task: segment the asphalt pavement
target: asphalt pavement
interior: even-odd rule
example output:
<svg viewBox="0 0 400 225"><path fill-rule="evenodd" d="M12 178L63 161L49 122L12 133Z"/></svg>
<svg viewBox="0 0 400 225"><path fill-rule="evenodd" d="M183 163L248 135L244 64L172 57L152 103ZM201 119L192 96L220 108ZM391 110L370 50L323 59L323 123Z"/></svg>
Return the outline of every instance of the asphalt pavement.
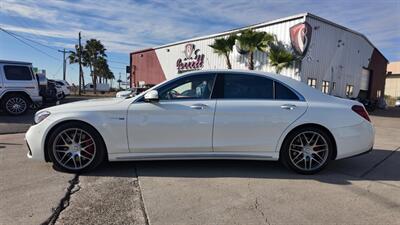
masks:
<svg viewBox="0 0 400 225"><path fill-rule="evenodd" d="M23 134L0 135L0 225L25 224L38 224L51 221L57 224L228 224L400 224L400 116L399 111L391 111L381 115L370 116L376 129L376 137L374 149L370 154L333 162L321 173L310 176L298 175L286 169L277 162L221 160L177 161L106 163L95 171L77 176L55 171L50 164L27 160Z"/></svg>
<svg viewBox="0 0 400 225"><path fill-rule="evenodd" d="M35 114L37 110L35 110L29 109L25 114L18 116L12 116L7 114L3 111L0 111L0 134L5 134L22 133L26 132L29 128L34 122L34 114ZM53 106L58 104L62 104L89 99L95 98L97 97L77 96L68 96L64 99L60 100L57 102L47 103L40 108L44 108Z"/></svg>

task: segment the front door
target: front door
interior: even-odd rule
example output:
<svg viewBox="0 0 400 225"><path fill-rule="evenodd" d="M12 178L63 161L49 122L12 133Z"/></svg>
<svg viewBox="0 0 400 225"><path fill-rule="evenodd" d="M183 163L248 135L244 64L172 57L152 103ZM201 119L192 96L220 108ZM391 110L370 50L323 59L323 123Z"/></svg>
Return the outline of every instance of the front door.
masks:
<svg viewBox="0 0 400 225"><path fill-rule="evenodd" d="M203 152L212 151L212 138L213 120L215 109L216 100L210 99L215 79L215 75L211 74L197 74L179 78L164 85L157 89L159 96L159 102L146 102L141 100L130 105L128 112L128 131L129 147L131 152L151 153L164 152L172 153L175 152Z"/></svg>

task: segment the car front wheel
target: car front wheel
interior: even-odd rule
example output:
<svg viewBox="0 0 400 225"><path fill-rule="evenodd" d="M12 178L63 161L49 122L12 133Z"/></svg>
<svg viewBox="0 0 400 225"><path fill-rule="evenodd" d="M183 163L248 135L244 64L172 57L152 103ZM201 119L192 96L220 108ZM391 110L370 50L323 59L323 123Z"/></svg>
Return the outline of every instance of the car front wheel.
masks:
<svg viewBox="0 0 400 225"><path fill-rule="evenodd" d="M100 134L92 127L86 124L75 122L69 122L61 125L54 130L49 137L48 145L48 153L56 169L68 172L78 173L93 169L103 162L105 158L105 147Z"/></svg>
<svg viewBox="0 0 400 225"><path fill-rule="evenodd" d="M7 113L15 116L24 114L27 111L29 104L27 99L21 95L15 94L17 95L12 95L6 96L4 100L3 99L3 104L2 108L4 108Z"/></svg>
<svg viewBox="0 0 400 225"><path fill-rule="evenodd" d="M307 128L302 128L290 133L286 138L282 146L280 157L280 159L285 166L299 173L304 174L314 174L322 170L330 161L334 146L332 141L330 137L327 132L322 129L314 127L309 127Z"/></svg>

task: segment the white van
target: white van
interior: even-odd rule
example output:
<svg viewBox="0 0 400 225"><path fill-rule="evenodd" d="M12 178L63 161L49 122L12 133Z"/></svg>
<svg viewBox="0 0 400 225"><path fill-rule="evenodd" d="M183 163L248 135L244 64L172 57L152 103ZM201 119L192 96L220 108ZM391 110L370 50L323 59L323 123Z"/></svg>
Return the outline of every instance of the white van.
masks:
<svg viewBox="0 0 400 225"><path fill-rule="evenodd" d="M39 95L39 84L37 79L32 70L32 64L27 62L12 61L0 60L0 108L6 112L11 115L20 115L26 112L31 104L42 104L42 96Z"/></svg>
<svg viewBox="0 0 400 225"><path fill-rule="evenodd" d="M109 84L101 83L97 83L96 86L96 91L103 92L101 93L108 92L110 91L110 86ZM88 91L93 91L94 89L94 85L91 83L89 83L85 85L85 90Z"/></svg>

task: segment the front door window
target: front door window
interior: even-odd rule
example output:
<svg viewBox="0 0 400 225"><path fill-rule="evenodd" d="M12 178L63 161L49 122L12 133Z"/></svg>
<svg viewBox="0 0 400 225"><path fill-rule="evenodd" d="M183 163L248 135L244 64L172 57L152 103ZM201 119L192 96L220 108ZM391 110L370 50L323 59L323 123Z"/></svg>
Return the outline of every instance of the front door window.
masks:
<svg viewBox="0 0 400 225"><path fill-rule="evenodd" d="M206 75L197 75L193 76L185 77L174 82L170 84L165 87L161 87L159 91L160 100L180 100L209 99L211 94L212 90L214 84L215 76L204 74Z"/></svg>

